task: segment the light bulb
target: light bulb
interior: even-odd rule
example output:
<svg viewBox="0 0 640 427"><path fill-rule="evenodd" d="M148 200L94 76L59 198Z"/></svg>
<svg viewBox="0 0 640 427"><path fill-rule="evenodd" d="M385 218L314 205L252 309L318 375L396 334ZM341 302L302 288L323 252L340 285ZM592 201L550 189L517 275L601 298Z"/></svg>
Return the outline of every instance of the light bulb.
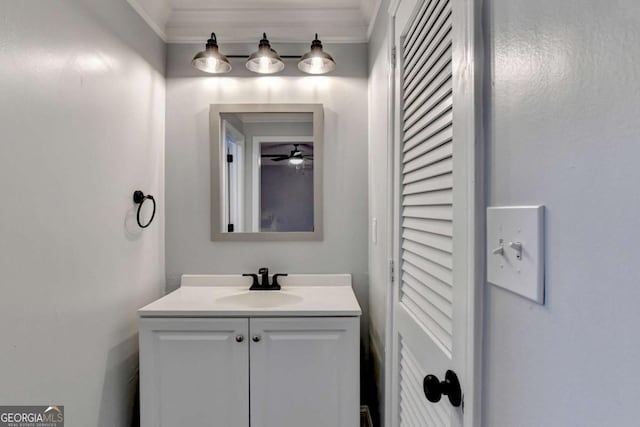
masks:
<svg viewBox="0 0 640 427"><path fill-rule="evenodd" d="M318 57L315 57L311 59L311 61L310 72L313 74L317 74L323 72L324 70L324 63L323 59Z"/></svg>
<svg viewBox="0 0 640 427"><path fill-rule="evenodd" d="M289 159L289 163L293 165L301 165L304 161L304 159L300 157L293 157Z"/></svg>
<svg viewBox="0 0 640 427"><path fill-rule="evenodd" d="M261 73L265 73L269 72L270 63L270 59L266 57L260 57L258 61L258 66L259 70Z"/></svg>

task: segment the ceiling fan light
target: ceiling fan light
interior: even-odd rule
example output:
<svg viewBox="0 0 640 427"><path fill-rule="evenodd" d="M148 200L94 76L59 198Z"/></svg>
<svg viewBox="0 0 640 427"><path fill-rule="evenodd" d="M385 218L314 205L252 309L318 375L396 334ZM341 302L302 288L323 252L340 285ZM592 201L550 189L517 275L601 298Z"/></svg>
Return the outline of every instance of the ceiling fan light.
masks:
<svg viewBox="0 0 640 427"><path fill-rule="evenodd" d="M219 52L215 33L212 33L210 39L208 39L205 50L197 53L192 60L192 65L197 69L204 72L212 74L222 74L230 72L232 68L230 63L226 56Z"/></svg>
<svg viewBox="0 0 640 427"><path fill-rule="evenodd" d="M299 165L303 163L304 161L305 160L301 157L292 157L289 159L289 163L293 165Z"/></svg>
<svg viewBox="0 0 640 427"><path fill-rule="evenodd" d="M246 68L253 72L261 74L273 74L282 71L286 66L276 51L272 49L265 33L263 33L263 37L259 43L258 50L250 55L246 63Z"/></svg>
<svg viewBox="0 0 640 427"><path fill-rule="evenodd" d="M316 75L325 74L334 70L336 66L335 60L327 53L323 51L323 47L321 42L316 34L311 46L311 50L302 56L298 63L298 69L303 72Z"/></svg>

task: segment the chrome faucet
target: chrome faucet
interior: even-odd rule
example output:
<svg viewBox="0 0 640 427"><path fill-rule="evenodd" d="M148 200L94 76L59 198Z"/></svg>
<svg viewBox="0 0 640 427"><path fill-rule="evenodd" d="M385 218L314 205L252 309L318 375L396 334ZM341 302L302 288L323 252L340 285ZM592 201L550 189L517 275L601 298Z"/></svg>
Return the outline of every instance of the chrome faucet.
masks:
<svg viewBox="0 0 640 427"><path fill-rule="evenodd" d="M273 275L272 283L269 283L269 271L267 267L263 267L258 270L258 274L242 274L245 276L252 277L253 282L249 290L279 290L282 288L278 282L278 277L285 277L289 274L277 274ZM260 279L259 281L258 275L260 275Z"/></svg>

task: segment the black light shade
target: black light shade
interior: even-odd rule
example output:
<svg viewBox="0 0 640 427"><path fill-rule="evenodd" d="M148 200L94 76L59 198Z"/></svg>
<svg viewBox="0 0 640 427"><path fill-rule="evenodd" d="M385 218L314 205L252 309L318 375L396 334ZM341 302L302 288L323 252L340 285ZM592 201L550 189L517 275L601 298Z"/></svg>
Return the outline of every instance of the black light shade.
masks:
<svg viewBox="0 0 640 427"><path fill-rule="evenodd" d="M272 74L283 70L285 66L284 63L276 51L272 49L265 33L263 33L263 37L259 43L258 50L250 55L246 63L246 68L253 72L261 74Z"/></svg>
<svg viewBox="0 0 640 427"><path fill-rule="evenodd" d="M334 70L336 66L334 59L327 53L323 51L323 47L321 42L318 38L318 34L316 34L311 46L311 50L302 56L298 63L298 68L299 70L308 74L325 74Z"/></svg>
<svg viewBox="0 0 640 427"><path fill-rule="evenodd" d="M192 60L192 65L197 69L201 71L213 74L219 74L228 73L232 68L230 63L226 56L219 52L215 33L212 33L210 39L208 39L205 50L197 53Z"/></svg>

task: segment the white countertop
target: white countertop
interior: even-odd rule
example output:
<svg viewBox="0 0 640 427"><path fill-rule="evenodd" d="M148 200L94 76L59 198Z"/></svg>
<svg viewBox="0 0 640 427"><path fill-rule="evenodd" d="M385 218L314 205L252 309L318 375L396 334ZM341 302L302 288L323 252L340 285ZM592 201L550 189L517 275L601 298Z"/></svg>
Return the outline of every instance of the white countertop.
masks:
<svg viewBox="0 0 640 427"><path fill-rule="evenodd" d="M311 317L361 316L361 310L352 288L350 275L290 275L279 280L282 286L281 291L248 291L252 279L239 275L184 275L182 279L180 288L137 311L140 317Z"/></svg>

